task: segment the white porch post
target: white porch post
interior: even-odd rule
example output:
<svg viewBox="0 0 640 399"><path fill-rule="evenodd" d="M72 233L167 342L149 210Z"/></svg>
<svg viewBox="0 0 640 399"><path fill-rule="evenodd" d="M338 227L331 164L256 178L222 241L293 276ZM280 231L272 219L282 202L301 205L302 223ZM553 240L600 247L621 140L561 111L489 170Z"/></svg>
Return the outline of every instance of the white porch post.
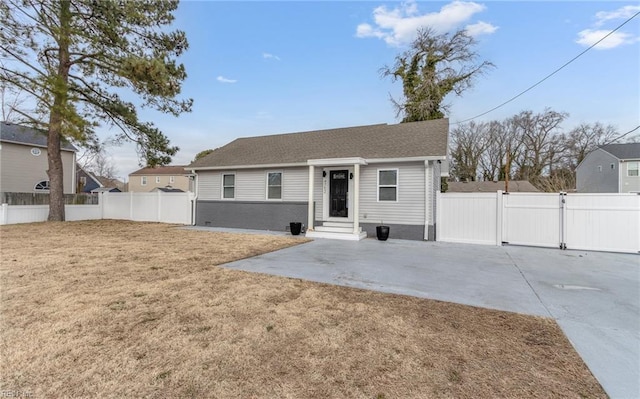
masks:
<svg viewBox="0 0 640 399"><path fill-rule="evenodd" d="M357 235L359 232L359 197L360 175L360 164L356 163L354 165L354 186L353 205L353 229L354 227L353 233Z"/></svg>
<svg viewBox="0 0 640 399"><path fill-rule="evenodd" d="M313 165L309 165L309 177L308 182L309 180L308 209L308 214L307 231L314 231L314 217L315 219L314 210L314 171L315 169Z"/></svg>

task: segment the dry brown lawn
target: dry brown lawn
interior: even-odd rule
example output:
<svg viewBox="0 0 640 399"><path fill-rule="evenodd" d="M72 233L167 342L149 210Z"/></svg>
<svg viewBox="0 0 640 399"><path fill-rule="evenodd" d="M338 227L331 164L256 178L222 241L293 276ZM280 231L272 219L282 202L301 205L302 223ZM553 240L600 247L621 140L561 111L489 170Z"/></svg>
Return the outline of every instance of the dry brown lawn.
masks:
<svg viewBox="0 0 640 399"><path fill-rule="evenodd" d="M1 226L0 391L34 397L265 398L400 398L481 397L598 398L606 395L553 320L453 304L224 269L216 265L305 242L300 238L188 231L161 224L114 221L89 221Z"/></svg>

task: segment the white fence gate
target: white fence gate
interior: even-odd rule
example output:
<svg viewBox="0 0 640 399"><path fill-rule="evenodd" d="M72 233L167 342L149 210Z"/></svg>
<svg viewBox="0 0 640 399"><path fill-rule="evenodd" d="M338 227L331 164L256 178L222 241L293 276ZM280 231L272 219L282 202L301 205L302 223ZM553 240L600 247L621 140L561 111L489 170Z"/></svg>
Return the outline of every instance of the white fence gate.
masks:
<svg viewBox="0 0 640 399"><path fill-rule="evenodd" d="M115 219L183 224L191 224L192 216L192 193L188 192L182 193L166 193L160 192L138 193L129 192L121 193L114 193L106 192L100 194L99 205L65 205L65 213L67 221L101 219ZM2 204L0 208L0 225L6 224L29 223L46 221L48 216L48 205L12 205Z"/></svg>
<svg viewBox="0 0 640 399"><path fill-rule="evenodd" d="M630 194L503 193L499 191L495 193L451 193L437 194L437 241L443 241L495 245L507 244L605 251L640 253L640 195Z"/></svg>

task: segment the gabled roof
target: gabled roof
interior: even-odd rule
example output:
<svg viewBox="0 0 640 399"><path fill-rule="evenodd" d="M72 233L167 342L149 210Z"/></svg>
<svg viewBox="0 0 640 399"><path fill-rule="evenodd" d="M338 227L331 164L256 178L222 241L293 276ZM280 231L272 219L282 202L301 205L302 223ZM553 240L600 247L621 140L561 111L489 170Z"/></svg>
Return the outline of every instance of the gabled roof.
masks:
<svg viewBox="0 0 640 399"><path fill-rule="evenodd" d="M240 138L214 151L208 155L192 163L187 167L196 169L218 167L256 165L301 164L311 159L349 158L358 157L368 159L389 159L419 157L445 157L447 152L448 118L429 121L405 123L392 125L383 124L264 136Z"/></svg>
<svg viewBox="0 0 640 399"><path fill-rule="evenodd" d="M448 187L447 192L495 192L499 190L505 191L505 181L474 181L472 182L448 182ZM514 181L509 181L509 192L538 192L540 191L527 180L516 180Z"/></svg>
<svg viewBox="0 0 640 399"><path fill-rule="evenodd" d="M46 148L47 146L47 132L29 127L6 122L0 122L0 141ZM64 140L62 140L61 147L62 150L71 151L77 151L76 147Z"/></svg>
<svg viewBox="0 0 640 399"><path fill-rule="evenodd" d="M121 190L119 188L115 187L99 187L92 190L91 189L91 193L95 193L112 192L121 192Z"/></svg>
<svg viewBox="0 0 640 399"><path fill-rule="evenodd" d="M621 160L634 159L640 159L640 143L628 143L624 144L610 144L599 147L601 149L609 153L617 158Z"/></svg>
<svg viewBox="0 0 640 399"><path fill-rule="evenodd" d="M129 174L130 176L135 175L186 175L187 173L185 169L186 165L172 165L172 166L148 167L143 168Z"/></svg>
<svg viewBox="0 0 640 399"><path fill-rule="evenodd" d="M152 190L153 191L159 191L169 193L182 193L184 192L182 189L174 188L170 186L165 186L167 187L157 187Z"/></svg>

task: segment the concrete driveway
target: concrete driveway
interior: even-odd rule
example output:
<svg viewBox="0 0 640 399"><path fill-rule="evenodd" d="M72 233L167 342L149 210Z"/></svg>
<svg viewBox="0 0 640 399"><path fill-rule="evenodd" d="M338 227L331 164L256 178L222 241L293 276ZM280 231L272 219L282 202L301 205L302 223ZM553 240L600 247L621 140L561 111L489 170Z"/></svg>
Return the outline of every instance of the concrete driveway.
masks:
<svg viewBox="0 0 640 399"><path fill-rule="evenodd" d="M225 265L229 268L420 297L527 314L551 317L555 319L605 390L613 398L640 398L640 255L620 254L508 246L500 247L397 240L382 242L372 239L355 242L318 239L309 243Z"/></svg>

